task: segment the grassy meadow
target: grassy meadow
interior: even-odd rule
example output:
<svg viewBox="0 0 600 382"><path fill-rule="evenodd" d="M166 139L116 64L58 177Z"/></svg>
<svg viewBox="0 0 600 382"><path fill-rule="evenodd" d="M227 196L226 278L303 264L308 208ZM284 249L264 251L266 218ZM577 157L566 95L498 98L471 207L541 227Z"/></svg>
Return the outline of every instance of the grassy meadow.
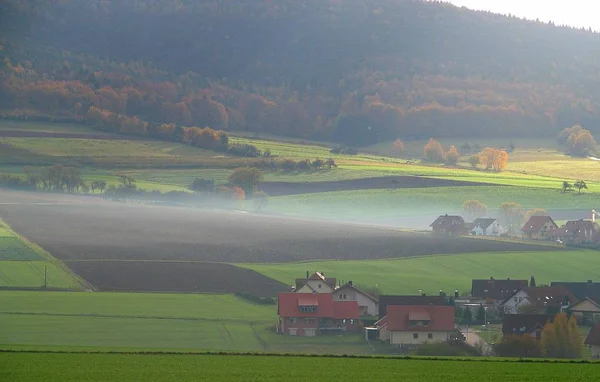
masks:
<svg viewBox="0 0 600 382"><path fill-rule="evenodd" d="M574 251L522 252L441 255L435 255L413 258L406 258L385 260L335 261L323 261L277 264L247 264L242 266L252 269L277 280L290 285L295 278L300 277L307 272L321 271L334 276L339 280L346 281L351 280L360 285L379 287L385 294L417 294L419 289L428 294L437 294L440 289L448 293L458 289L460 293L468 293L471 288L471 278L496 278L529 279L533 274L538 284L548 284L552 281L595 280L600 279L600 257L597 251L572 250Z"/></svg>
<svg viewBox="0 0 600 382"><path fill-rule="evenodd" d="M86 287L84 281L73 273L63 264L41 248L12 231L9 226L0 220L0 287L19 288L17 287L36 288L44 287L53 288L80 290Z"/></svg>
<svg viewBox="0 0 600 382"><path fill-rule="evenodd" d="M75 381L130 380L177 381L195 381L199 380L222 381L242 380L247 381L305 381L307 373L313 373L312 379L319 381L341 380L348 381L396 381L400 377L406 381L450 381L479 380L552 381L559 380L582 381L594 380L597 375L597 364L504 362L484 361L453 361L418 359L375 359L321 358L305 357L210 355L160 355L112 354L64 354L0 353L0 363L11 367L0 368L0 379L15 381L46 380Z"/></svg>

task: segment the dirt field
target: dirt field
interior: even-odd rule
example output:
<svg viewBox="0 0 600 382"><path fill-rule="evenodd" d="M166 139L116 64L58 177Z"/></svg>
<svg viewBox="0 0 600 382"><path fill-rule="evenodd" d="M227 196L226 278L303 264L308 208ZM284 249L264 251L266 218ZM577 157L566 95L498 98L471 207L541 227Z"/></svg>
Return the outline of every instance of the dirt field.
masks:
<svg viewBox="0 0 600 382"><path fill-rule="evenodd" d="M377 189L406 188L443 187L478 186L493 186L492 184L450 180L412 176L389 176L385 177L377 177L338 181L320 182L301 183L281 182L265 182L260 186L269 196L278 196L300 194L325 192L354 190Z"/></svg>
<svg viewBox="0 0 600 382"><path fill-rule="evenodd" d="M171 285L169 290L212 291L219 288L235 291L254 277L242 272L238 274L229 269L223 274L206 264L154 263L143 260L231 262L257 263L262 262L289 262L320 259L360 259L389 258L435 254L501 251L544 250L549 248L535 245L489 241L465 238L444 238L425 233L402 232L394 229L245 213L234 211L202 210L189 208L115 203L92 197L17 192L0 190L0 217L16 231L41 246L56 257L70 264L79 275L101 289L120 290L163 290ZM211 290L206 290L202 278L207 274L220 279ZM132 262L87 262L75 260L135 260ZM271 279L256 288L272 288Z"/></svg>
<svg viewBox="0 0 600 382"><path fill-rule="evenodd" d="M84 278L101 291L118 291L137 292L141 291L174 292L231 293L244 292L259 296L271 297L280 292L289 291L290 287L251 270L221 263L193 262L132 261L74 261L66 263L71 269Z"/></svg>

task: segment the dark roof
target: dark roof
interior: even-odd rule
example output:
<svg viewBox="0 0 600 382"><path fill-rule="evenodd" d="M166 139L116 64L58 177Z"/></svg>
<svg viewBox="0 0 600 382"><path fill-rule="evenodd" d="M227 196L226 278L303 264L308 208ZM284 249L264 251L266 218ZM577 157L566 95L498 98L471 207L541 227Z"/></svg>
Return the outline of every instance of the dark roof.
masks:
<svg viewBox="0 0 600 382"><path fill-rule="evenodd" d="M564 287L567 289L579 300L583 299L587 297L600 301L600 282L591 282L591 280L587 282L551 282L551 287Z"/></svg>
<svg viewBox="0 0 600 382"><path fill-rule="evenodd" d="M591 345L600 346L600 324L596 324L590 331L586 338L584 343L587 345Z"/></svg>
<svg viewBox="0 0 600 382"><path fill-rule="evenodd" d="M524 225L521 230L523 232L528 232L532 233L539 232L546 222L550 221L553 224L554 228L559 228L554 221L550 216L532 216Z"/></svg>
<svg viewBox="0 0 600 382"><path fill-rule="evenodd" d="M447 297L441 296L430 296L408 295L380 295L379 298L379 318L383 318L387 313L387 305L418 305L425 306L430 305L441 306L448 305Z"/></svg>
<svg viewBox="0 0 600 382"><path fill-rule="evenodd" d="M494 220L495 222L497 220L493 218L478 218L473 221L474 227L476 227L478 226L484 230L486 230L489 226L493 224Z"/></svg>
<svg viewBox="0 0 600 382"><path fill-rule="evenodd" d="M576 239L593 241L600 230L600 229L597 223L591 221L580 219L581 220L569 221L566 224L559 228L554 229L552 233L555 237L559 237L569 239Z"/></svg>
<svg viewBox="0 0 600 382"><path fill-rule="evenodd" d="M430 227L450 227L458 225L464 225L465 223L464 219L460 216L454 215L449 215L445 214L447 215L442 215L437 218L434 222L430 224Z"/></svg>
<svg viewBox="0 0 600 382"><path fill-rule="evenodd" d="M548 321L550 321L552 316L540 314L506 314L503 318L502 332L504 336L511 335L519 335L527 333L531 333L539 329L542 329Z"/></svg>
<svg viewBox="0 0 600 382"><path fill-rule="evenodd" d="M552 307L560 307L564 305L570 305L578 300L568 289L562 286L552 286L550 287L530 287L519 289L526 293L531 304L535 306ZM505 301L505 302L513 296L511 294Z"/></svg>
<svg viewBox="0 0 600 382"><path fill-rule="evenodd" d="M472 297L483 298L487 298L497 300L504 300L519 290L528 286L528 280L497 279L491 278L489 279L472 279L472 288L471 293Z"/></svg>

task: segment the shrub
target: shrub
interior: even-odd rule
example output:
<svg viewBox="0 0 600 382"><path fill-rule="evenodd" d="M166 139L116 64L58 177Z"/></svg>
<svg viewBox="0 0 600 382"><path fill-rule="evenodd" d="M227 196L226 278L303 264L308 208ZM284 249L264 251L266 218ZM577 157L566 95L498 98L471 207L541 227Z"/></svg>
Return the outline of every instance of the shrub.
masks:
<svg viewBox="0 0 600 382"><path fill-rule="evenodd" d="M276 299L268 297L259 297L248 293L242 292L238 292L234 294L236 296L257 304L266 305L276 305L277 303Z"/></svg>
<svg viewBox="0 0 600 382"><path fill-rule="evenodd" d="M513 336L509 336L503 337L501 341L494 346L494 350L497 355L503 357L542 357L542 349L538 340L529 335L515 335Z"/></svg>
<svg viewBox="0 0 600 382"><path fill-rule="evenodd" d="M458 151L455 146L450 146L449 150L446 152L445 156L445 160L447 164L454 165L458 162L460 155Z"/></svg>
<svg viewBox="0 0 600 382"><path fill-rule="evenodd" d="M250 144L234 144L230 145L229 144L228 153L236 156L249 157L256 157L261 155L261 151L255 146Z"/></svg>

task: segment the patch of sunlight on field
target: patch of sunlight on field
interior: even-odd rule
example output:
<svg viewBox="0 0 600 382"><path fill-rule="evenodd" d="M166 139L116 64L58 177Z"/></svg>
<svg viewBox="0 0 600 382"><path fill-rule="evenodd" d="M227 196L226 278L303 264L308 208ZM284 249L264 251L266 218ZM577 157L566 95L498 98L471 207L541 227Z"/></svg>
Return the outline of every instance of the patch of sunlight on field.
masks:
<svg viewBox="0 0 600 382"><path fill-rule="evenodd" d="M577 180L582 179L586 181L591 181L600 182L600 162L585 158L570 158L566 159L561 159L538 161L527 161L510 163L508 169L511 171L561 178L572 183Z"/></svg>
<svg viewBox="0 0 600 382"><path fill-rule="evenodd" d="M553 281L598 279L600 275L600 257L596 251L573 250L575 251L546 251L507 253L493 253L438 255L387 260L331 261L324 261L278 264L235 264L254 270L283 283L290 284L297 278L305 274L307 270L311 272L318 270L342 280L351 280L360 285L377 286L386 294L414 294L420 289L429 294L437 294L439 290L450 291L458 288L461 293L470 290L472 278L499 278L529 279L533 274L538 283L549 283Z"/></svg>

